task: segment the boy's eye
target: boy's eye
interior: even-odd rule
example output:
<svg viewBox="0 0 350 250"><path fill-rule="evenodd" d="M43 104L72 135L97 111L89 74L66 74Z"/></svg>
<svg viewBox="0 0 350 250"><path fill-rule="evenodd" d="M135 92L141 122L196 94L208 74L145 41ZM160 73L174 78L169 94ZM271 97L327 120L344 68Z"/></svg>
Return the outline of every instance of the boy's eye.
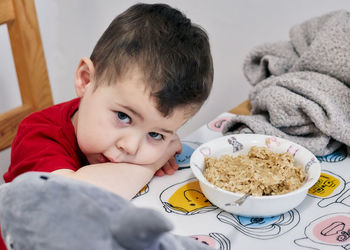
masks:
<svg viewBox="0 0 350 250"><path fill-rule="evenodd" d="M118 119L124 123L129 123L131 122L131 118L126 114L122 112L117 111L117 113L116 111Z"/></svg>
<svg viewBox="0 0 350 250"><path fill-rule="evenodd" d="M163 135L160 134L156 132L149 132L149 135L152 139L157 140L162 140L164 138Z"/></svg>

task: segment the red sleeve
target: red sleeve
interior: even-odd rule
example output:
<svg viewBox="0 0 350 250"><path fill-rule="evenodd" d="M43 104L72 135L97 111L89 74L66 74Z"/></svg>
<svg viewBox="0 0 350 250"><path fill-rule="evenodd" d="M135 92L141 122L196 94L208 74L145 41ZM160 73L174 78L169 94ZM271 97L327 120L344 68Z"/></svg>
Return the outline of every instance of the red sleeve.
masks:
<svg viewBox="0 0 350 250"><path fill-rule="evenodd" d="M1 230L0 233L0 250L7 250L7 248L4 241L1 236Z"/></svg>
<svg viewBox="0 0 350 250"><path fill-rule="evenodd" d="M51 124L41 124L35 123L31 122L24 122L20 126L12 145L11 154L11 164L8 171L4 176L4 181L9 182L11 181L20 174L30 171L36 171L51 172L60 169L71 169L75 171L81 167L76 153L69 137L67 137L67 133L64 133L62 128ZM73 134L74 140L76 136Z"/></svg>

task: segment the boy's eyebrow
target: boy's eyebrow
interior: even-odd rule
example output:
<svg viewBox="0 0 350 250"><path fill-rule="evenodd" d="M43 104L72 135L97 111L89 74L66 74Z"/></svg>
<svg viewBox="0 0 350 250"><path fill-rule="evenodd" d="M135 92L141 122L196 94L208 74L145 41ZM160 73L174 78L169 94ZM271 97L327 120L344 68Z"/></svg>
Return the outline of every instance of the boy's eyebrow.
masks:
<svg viewBox="0 0 350 250"><path fill-rule="evenodd" d="M131 108L127 106L119 104L121 105L119 106L121 106L129 111L138 117L142 120L144 120L143 116L136 111ZM163 132L170 134L174 134L174 132L173 131L162 128L157 128L157 130L161 130Z"/></svg>
<svg viewBox="0 0 350 250"><path fill-rule="evenodd" d="M144 120L143 116L133 109L127 106L120 104L118 104L129 111L142 120Z"/></svg>
<svg viewBox="0 0 350 250"><path fill-rule="evenodd" d="M170 134L174 134L174 132L166 129L160 128L158 129L166 133Z"/></svg>

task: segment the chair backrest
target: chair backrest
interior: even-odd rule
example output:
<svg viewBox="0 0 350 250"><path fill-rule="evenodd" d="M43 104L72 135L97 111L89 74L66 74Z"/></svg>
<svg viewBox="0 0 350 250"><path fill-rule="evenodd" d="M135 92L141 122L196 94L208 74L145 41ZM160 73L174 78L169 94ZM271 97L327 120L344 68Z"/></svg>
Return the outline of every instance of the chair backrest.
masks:
<svg viewBox="0 0 350 250"><path fill-rule="evenodd" d="M39 28L35 7L34 0L0 0L0 24L6 24L8 30L12 52L22 102L21 106L9 110L0 114L0 150L9 147L17 130L18 125L23 118L33 112L44 108L53 104L53 100L49 80L46 64Z"/></svg>

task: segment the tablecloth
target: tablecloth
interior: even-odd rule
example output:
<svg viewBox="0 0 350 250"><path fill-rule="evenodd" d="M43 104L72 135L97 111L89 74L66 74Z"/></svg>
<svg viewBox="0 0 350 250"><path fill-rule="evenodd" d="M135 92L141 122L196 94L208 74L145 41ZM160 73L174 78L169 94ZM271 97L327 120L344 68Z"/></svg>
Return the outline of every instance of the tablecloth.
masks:
<svg viewBox="0 0 350 250"><path fill-rule="evenodd" d="M142 189L132 201L137 206L152 208L159 211L174 224L174 233L193 237L205 244L221 250L237 249L241 250L248 249L319 249L336 250L350 249L350 160L347 156L346 148L342 147L332 154L318 158L321 163L322 173L316 184L310 189L306 198L300 205L284 214L271 217L257 218L238 216L224 211L209 202L200 190L199 184L189 168L189 162L192 152L200 145L212 139L222 136L221 131L224 125L234 114L224 112L213 120L202 126L187 137L182 138L183 152L176 158L181 168L173 175L153 178L151 182Z"/></svg>

